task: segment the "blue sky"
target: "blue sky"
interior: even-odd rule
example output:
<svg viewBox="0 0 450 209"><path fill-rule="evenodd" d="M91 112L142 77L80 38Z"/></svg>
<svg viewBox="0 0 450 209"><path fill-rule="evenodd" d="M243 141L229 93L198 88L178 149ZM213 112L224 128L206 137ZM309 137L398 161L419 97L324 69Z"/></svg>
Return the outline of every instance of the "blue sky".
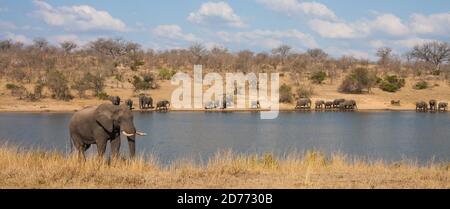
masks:
<svg viewBox="0 0 450 209"><path fill-rule="evenodd" d="M295 0L233 0L229 1L185 0L168 0L164 1L132 0L127 1L113 0L84 1L66 0L34 0L14 1L0 0L0 38L30 43L37 37L47 38L52 44L67 40L74 41L81 45L99 37L121 38L136 41L146 48L152 48L160 50L186 47L195 42L203 43L206 47L222 46L234 51L249 49L256 51L267 51L281 44L291 45L295 51L304 51L309 48L321 48L333 56L350 55L367 58L373 58L377 48L385 46L393 48L395 53L402 53L416 44L433 40L450 41L450 1L440 0L429 1L417 0L398 0L394 1L382 0L373 1L355 0L323 0L317 1Z"/></svg>

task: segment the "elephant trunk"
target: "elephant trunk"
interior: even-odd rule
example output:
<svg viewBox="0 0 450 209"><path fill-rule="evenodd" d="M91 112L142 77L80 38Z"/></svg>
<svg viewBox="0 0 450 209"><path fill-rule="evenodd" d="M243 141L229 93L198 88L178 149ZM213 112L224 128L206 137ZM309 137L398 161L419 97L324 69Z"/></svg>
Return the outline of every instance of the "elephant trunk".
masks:
<svg viewBox="0 0 450 209"><path fill-rule="evenodd" d="M135 137L134 135L132 136L128 136L127 138L129 147L130 157L133 158L134 158L135 154Z"/></svg>

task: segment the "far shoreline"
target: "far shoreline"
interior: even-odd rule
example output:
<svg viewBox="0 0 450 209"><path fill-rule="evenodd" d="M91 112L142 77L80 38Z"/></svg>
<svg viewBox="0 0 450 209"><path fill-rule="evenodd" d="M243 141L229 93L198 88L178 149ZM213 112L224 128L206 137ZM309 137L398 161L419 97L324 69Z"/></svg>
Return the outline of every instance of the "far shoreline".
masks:
<svg viewBox="0 0 450 209"><path fill-rule="evenodd" d="M372 109L359 109L352 111L327 110L314 110L314 107L310 110L301 110L282 108L277 111L282 112L290 112L307 113L311 113L315 112L319 113L326 112L416 112L416 109L404 108L400 109L400 108L393 109L385 108L376 109L370 108ZM169 109L168 113L169 112L203 112L220 113L232 112L251 113L264 112L271 111L268 109L238 109L216 110L194 109ZM82 109L82 108L78 109L44 109L40 110L34 109L29 110L19 109L0 109L0 114L3 113L73 113L78 111ZM134 108L133 112L159 112L154 109L145 110L135 109ZM437 112L428 112L431 113L447 113L449 111L441 112L435 111Z"/></svg>

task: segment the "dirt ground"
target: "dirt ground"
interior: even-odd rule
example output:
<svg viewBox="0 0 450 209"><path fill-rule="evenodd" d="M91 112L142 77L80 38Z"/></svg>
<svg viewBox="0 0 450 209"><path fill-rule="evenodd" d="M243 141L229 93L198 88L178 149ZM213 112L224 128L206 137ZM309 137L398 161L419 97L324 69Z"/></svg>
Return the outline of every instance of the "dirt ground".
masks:
<svg viewBox="0 0 450 209"><path fill-rule="evenodd" d="M378 88L373 88L370 93L360 94L344 94L337 91L341 80L334 81L333 84L327 83L321 85L311 84L307 81L303 82L313 86L314 90L314 94L312 97L313 102L318 99L325 100L331 100L340 98L357 100L358 110L414 110L416 101L422 100L427 101L431 99L448 102L450 101L450 86L448 81L428 81L431 87L423 90L416 90L411 87L418 81L411 78L407 78L405 86L395 93L384 92ZM89 97L85 99L76 98L68 102L45 98L37 102L31 102L18 99L12 96L5 86L7 82L4 80L0 80L0 112L63 112L80 110L84 107L104 103L110 101L100 100L93 97ZM115 82L109 81L105 90L110 95L115 95L120 96L123 101L131 97L136 107L138 103L138 93L134 92L131 84L127 83L116 84ZM164 99L171 100L171 94L178 86L171 85L170 81L159 81L160 88L155 90L144 92L150 94L155 102ZM280 104L280 110L294 110L295 103L290 104ZM284 82L293 86L293 91L296 91L289 78L281 78L280 85ZM390 100L400 100L402 104L395 106L390 104ZM31 90L32 86L25 86ZM76 96L76 91L72 93ZM197 109L199 112L203 109Z"/></svg>

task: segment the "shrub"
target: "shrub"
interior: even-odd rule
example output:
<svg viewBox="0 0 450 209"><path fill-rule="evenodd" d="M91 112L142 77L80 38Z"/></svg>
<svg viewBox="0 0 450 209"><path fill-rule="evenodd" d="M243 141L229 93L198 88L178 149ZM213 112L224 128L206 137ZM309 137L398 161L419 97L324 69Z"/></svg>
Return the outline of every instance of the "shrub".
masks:
<svg viewBox="0 0 450 209"><path fill-rule="evenodd" d="M33 101L37 101L41 99L43 96L42 92L45 85L46 84L41 81L38 81L34 87L34 90L32 95L30 95L30 99Z"/></svg>
<svg viewBox="0 0 450 209"><path fill-rule="evenodd" d="M19 86L15 84L11 83L7 83L6 85L6 89L11 90L19 88Z"/></svg>
<svg viewBox="0 0 450 209"><path fill-rule="evenodd" d="M52 98L67 101L73 99L73 97L70 93L69 87L68 86L68 82L64 75L60 72L56 70L52 70L47 73L47 85L49 89L52 93Z"/></svg>
<svg viewBox="0 0 450 209"><path fill-rule="evenodd" d="M428 82L424 81L420 81L416 83L413 87L413 89L420 90L428 88Z"/></svg>
<svg viewBox="0 0 450 209"><path fill-rule="evenodd" d="M387 75L382 82L381 82L379 87L384 91L391 92L395 92L397 91L405 85L405 80L403 79L399 79L396 75L392 75L392 76Z"/></svg>
<svg viewBox="0 0 450 209"><path fill-rule="evenodd" d="M88 73L84 75L84 80L88 83L89 87L89 89L92 89L94 93L94 96L97 96L104 91L104 87L105 87L104 81L105 79L99 74L94 75L90 73Z"/></svg>
<svg viewBox="0 0 450 209"><path fill-rule="evenodd" d="M365 90L370 91L371 87L375 85L377 81L377 77L375 73L369 72L370 71L366 68L356 68L356 69L352 71L349 75L346 76L338 90L341 92L348 93L362 93L364 89Z"/></svg>
<svg viewBox="0 0 450 209"><path fill-rule="evenodd" d="M86 79L82 78L83 79L77 79L71 87L73 89L77 91L80 98L84 98L85 96L85 92L91 88L91 87L89 83Z"/></svg>
<svg viewBox="0 0 450 209"><path fill-rule="evenodd" d="M160 79L165 80L170 80L173 76L174 74L175 76L176 72L175 70L171 70L164 68L163 68L159 70L159 75Z"/></svg>
<svg viewBox="0 0 450 209"><path fill-rule="evenodd" d="M109 100L109 95L105 92L100 92L97 94L97 98L99 98L101 100Z"/></svg>
<svg viewBox="0 0 450 209"><path fill-rule="evenodd" d="M280 96L279 101L283 103L291 103L292 101L292 90L291 86L284 84L280 86L279 91Z"/></svg>
<svg viewBox="0 0 450 209"><path fill-rule="evenodd" d="M314 89L313 87L308 85L309 86L305 85L300 85L297 90L297 92L296 92L299 98L311 98L311 97L314 93Z"/></svg>
<svg viewBox="0 0 450 209"><path fill-rule="evenodd" d="M325 79L326 77L326 73L322 71L317 71L319 72L314 72L312 76L311 75L310 80L314 81L312 82L318 84L322 84L322 83Z"/></svg>
<svg viewBox="0 0 450 209"><path fill-rule="evenodd" d="M143 61L136 60L131 64L130 68L132 71L136 71L138 70L139 66L142 66L146 63Z"/></svg>
<svg viewBox="0 0 450 209"><path fill-rule="evenodd" d="M27 95L27 90L24 86L20 85L18 85L9 83L5 85L8 90L10 90L12 96L15 96L20 98L21 99Z"/></svg>
<svg viewBox="0 0 450 209"><path fill-rule="evenodd" d="M146 90L153 89L157 87L156 82L153 75L151 74L144 74L142 77L142 78L138 76L133 76L133 81L131 82L134 87L135 92L136 91L141 90Z"/></svg>

